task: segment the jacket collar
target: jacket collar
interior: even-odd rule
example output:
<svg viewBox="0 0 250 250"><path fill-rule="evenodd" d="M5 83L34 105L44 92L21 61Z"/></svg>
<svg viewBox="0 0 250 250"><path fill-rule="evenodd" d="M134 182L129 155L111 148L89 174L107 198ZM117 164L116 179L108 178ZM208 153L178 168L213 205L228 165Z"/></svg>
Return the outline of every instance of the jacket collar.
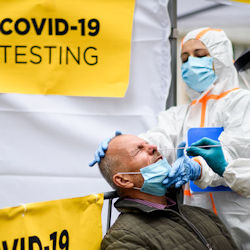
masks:
<svg viewBox="0 0 250 250"><path fill-rule="evenodd" d="M118 211L122 213L130 212L139 213L137 212L151 213L157 211L164 211L155 207L148 206L148 205L137 202L134 200L123 198L121 198L117 200L114 205ZM176 206L171 206L171 208L174 207Z"/></svg>

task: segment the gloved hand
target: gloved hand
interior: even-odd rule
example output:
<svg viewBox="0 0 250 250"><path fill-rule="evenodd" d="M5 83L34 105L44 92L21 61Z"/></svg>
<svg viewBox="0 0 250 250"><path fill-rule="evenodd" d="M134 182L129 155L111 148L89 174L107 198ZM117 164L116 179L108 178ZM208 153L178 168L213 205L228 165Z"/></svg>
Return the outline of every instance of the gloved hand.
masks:
<svg viewBox="0 0 250 250"><path fill-rule="evenodd" d="M168 176L163 182L166 186L166 188L168 188L173 184L175 184L175 188L178 188L186 183L190 180L194 180L198 179L201 173L201 169L200 164L184 155L183 156L177 159L174 163L170 171Z"/></svg>
<svg viewBox="0 0 250 250"><path fill-rule="evenodd" d="M178 146L177 153L177 158L179 158L183 156L184 154L184 149L186 145L186 142L185 141L181 142Z"/></svg>
<svg viewBox="0 0 250 250"><path fill-rule="evenodd" d="M228 164L226 161L221 147L215 147L199 148L194 146L218 145L221 143L205 137L192 144L191 145L186 151L189 156L200 156L204 158L209 166L213 169L213 171L222 176Z"/></svg>
<svg viewBox="0 0 250 250"><path fill-rule="evenodd" d="M108 147L109 142L110 142L113 137L109 138L107 138L102 141L99 145L97 150L96 151L94 155L94 160L91 162L89 164L90 167L94 166L96 163L100 163L102 157L103 158L105 155L105 153ZM115 133L115 137L116 136L123 134L119 131L116 131Z"/></svg>

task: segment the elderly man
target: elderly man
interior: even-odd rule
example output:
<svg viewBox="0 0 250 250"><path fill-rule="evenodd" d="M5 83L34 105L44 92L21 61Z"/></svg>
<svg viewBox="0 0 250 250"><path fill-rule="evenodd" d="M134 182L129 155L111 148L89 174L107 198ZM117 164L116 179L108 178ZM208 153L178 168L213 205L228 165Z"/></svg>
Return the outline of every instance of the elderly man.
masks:
<svg viewBox="0 0 250 250"><path fill-rule="evenodd" d="M190 249L238 249L225 227L216 215L202 208L195 207L179 204L177 200L170 199L166 194L166 189L162 182L168 174L171 167L158 151L156 146L148 144L142 139L136 136L130 135L118 135L108 142L108 147L106 153L99 163L99 167L102 174L109 184L118 191L120 198L114 205L121 213L114 224L105 236L101 245L101 249Z"/></svg>

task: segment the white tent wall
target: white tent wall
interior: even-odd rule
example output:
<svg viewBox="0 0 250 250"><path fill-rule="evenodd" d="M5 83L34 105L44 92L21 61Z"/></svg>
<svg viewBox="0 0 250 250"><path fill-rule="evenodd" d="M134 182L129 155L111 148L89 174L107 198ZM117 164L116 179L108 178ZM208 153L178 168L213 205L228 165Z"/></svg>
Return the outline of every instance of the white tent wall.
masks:
<svg viewBox="0 0 250 250"><path fill-rule="evenodd" d="M129 86L125 98L98 98L82 97L30 95L18 94L0 94L0 203L0 207L14 206L25 203L81 196L93 193L98 193L112 190L100 175L97 165L92 168L88 167L88 163L93 159L93 155L100 141L109 136L113 136L117 129L125 133L138 134L156 125L157 115L160 111L164 110L168 93L171 75L170 70L170 51L168 38L170 31L170 23L167 8L168 0L136 0L133 28Z"/></svg>

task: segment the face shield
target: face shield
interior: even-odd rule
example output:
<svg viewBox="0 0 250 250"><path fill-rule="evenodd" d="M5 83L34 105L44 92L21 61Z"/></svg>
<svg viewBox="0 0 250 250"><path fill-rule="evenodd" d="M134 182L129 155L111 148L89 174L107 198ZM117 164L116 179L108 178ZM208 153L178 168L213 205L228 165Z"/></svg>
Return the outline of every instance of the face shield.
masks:
<svg viewBox="0 0 250 250"><path fill-rule="evenodd" d="M248 68L244 70L240 71L239 70L239 74L244 83L249 90L250 88L250 64L249 62Z"/></svg>
<svg viewBox="0 0 250 250"><path fill-rule="evenodd" d="M250 90L250 50L247 50L236 60L234 64L238 72L240 77L244 83L248 90L249 88Z"/></svg>

